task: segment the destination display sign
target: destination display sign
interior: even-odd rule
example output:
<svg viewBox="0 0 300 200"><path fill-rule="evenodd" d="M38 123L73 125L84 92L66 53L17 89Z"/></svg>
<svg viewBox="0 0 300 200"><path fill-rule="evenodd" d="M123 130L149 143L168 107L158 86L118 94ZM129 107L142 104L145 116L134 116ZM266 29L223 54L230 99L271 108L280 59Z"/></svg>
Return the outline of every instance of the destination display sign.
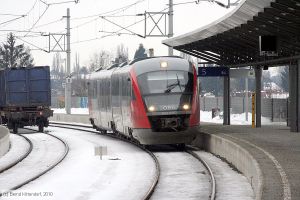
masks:
<svg viewBox="0 0 300 200"><path fill-rule="evenodd" d="M227 67L198 67L198 76L204 77L215 76L229 76L229 68Z"/></svg>

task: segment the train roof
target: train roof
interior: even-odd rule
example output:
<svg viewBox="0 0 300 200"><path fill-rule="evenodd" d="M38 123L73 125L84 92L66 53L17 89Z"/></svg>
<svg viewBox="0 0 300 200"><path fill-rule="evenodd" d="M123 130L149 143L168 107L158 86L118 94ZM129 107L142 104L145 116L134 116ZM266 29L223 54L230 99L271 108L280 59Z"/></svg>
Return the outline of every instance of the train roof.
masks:
<svg viewBox="0 0 300 200"><path fill-rule="evenodd" d="M149 57L141 58L137 58L130 62L129 65L131 65L137 62L146 60L156 58L179 58L184 59L182 57L178 56L157 56L153 57Z"/></svg>
<svg viewBox="0 0 300 200"><path fill-rule="evenodd" d="M151 57L147 59L143 59L136 62L130 63L133 67L137 76L141 74L149 72L154 71L162 70L161 63L166 62L168 66L164 69L173 70L186 71L193 72L192 65L188 60L181 58L183 57L173 56L162 56L160 57Z"/></svg>
<svg viewBox="0 0 300 200"><path fill-rule="evenodd" d="M93 79L93 78L110 76L112 74L129 73L127 72L131 69L129 68L134 68L134 70L137 76L141 74L153 71L161 70L161 63L163 62L167 62L168 64L168 69L171 70L179 70L193 72L192 66L190 62L189 61L178 56L160 56L156 57L151 57L135 59L129 63L125 62L120 64L115 64L109 67L110 68L96 70L95 72L91 73L90 78Z"/></svg>

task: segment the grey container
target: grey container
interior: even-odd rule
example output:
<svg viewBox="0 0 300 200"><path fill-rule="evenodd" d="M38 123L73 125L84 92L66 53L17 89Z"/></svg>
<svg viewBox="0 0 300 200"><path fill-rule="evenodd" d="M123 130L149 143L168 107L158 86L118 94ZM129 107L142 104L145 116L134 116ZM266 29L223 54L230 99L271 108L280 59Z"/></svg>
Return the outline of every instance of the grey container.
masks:
<svg viewBox="0 0 300 200"><path fill-rule="evenodd" d="M49 66L34 66L36 67L24 68L11 68L0 71L0 107L26 107L47 106L51 106L51 98L50 75L50 71Z"/></svg>

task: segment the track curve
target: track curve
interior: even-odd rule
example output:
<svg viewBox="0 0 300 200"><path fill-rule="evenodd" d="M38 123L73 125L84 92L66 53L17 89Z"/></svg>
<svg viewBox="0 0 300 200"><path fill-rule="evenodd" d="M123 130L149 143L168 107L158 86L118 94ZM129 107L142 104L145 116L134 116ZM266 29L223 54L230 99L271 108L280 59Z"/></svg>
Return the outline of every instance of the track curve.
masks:
<svg viewBox="0 0 300 200"><path fill-rule="evenodd" d="M54 164L50 165L50 167L43 171L39 173L30 179L29 179L26 181L17 185L12 188L9 189L11 190L15 190L22 187L23 186L35 180L41 176L45 174L61 163L67 155L69 151L69 147L67 143L63 140L58 137L46 132L44 133L46 134L53 137L62 142L65 148L65 150L63 154Z"/></svg>
<svg viewBox="0 0 300 200"><path fill-rule="evenodd" d="M187 149L186 150L187 154L188 153L201 162L205 167L209 173L211 180L211 189L210 200L215 200L216 198L216 180L212 171L210 167L207 162L204 161L201 157L191 150Z"/></svg>
<svg viewBox="0 0 300 200"><path fill-rule="evenodd" d="M63 140L60 138L56 136L46 132L45 134L49 136L54 138L63 144L64 148L64 151L60 157L53 163L47 166L47 168L36 174L35 175L25 179L25 181L23 180L16 184L9 184L12 185L2 191L0 194L0 196L5 193L9 191L18 189L33 181L37 179L51 170L62 162L67 155L69 151L69 147L67 143ZM30 155L34 146L30 140L30 139L23 135L21 136L28 139L25 140L30 141L31 146L30 150L31 151L26 154L28 154L25 158L21 159L23 160ZM3 172L10 170L13 170L13 166L15 166L21 162L17 162L19 163L14 163L14 165L12 165L4 171ZM34 133L24 133L27 134L36 134ZM34 131L37 133L39 133L35 130L32 131ZM20 168L17 170L21 169L23 168ZM33 129L28 129L31 130Z"/></svg>
<svg viewBox="0 0 300 200"><path fill-rule="evenodd" d="M160 175L160 167L159 162L154 153L153 153L137 142L132 140L127 139L129 138L120 137L120 136L108 133L109 134L104 134L98 131L93 130L89 130L87 129L92 129L92 126L84 125L72 124L64 123L50 122L50 126L54 127L63 128L69 129L82 131L86 132L93 133L118 139L119 139L125 142L130 143L138 147L144 151L152 157L155 164L155 168L156 168L155 172L155 176L153 179L153 181L148 191L144 196L142 200L149 200L151 197L158 183ZM79 127L83 127L85 129L83 129Z"/></svg>
<svg viewBox="0 0 300 200"><path fill-rule="evenodd" d="M24 138L29 144L29 149L19 158L15 161L4 167L5 168L0 169L0 174L9 169L13 167L23 160L32 152L33 146L32 141L31 143L30 139L25 136L18 134L14 134L16 135Z"/></svg>

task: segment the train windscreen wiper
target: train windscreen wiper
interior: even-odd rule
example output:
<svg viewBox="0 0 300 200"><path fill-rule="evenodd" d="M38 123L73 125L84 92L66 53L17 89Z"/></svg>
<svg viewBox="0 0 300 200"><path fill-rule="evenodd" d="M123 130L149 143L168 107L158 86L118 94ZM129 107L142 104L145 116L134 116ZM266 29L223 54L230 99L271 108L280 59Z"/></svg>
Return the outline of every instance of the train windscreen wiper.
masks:
<svg viewBox="0 0 300 200"><path fill-rule="evenodd" d="M177 87L175 86L179 86L181 93L182 91L182 90L181 86L180 81L177 74L176 73L177 82L169 85L167 85L167 89L163 92L165 93L169 93L175 88Z"/></svg>

